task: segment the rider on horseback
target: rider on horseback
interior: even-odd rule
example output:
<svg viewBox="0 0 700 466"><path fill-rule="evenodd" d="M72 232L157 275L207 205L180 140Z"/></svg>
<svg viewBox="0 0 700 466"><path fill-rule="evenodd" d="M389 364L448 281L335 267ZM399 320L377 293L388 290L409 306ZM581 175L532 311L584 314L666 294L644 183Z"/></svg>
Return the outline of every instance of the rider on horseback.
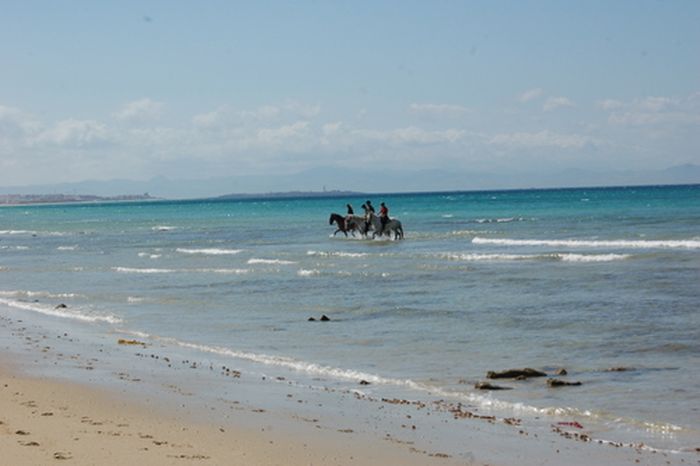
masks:
<svg viewBox="0 0 700 466"><path fill-rule="evenodd" d="M383 201L380 205L380 209L379 216L381 223L381 229L379 233L380 237L382 235L386 225L389 220L389 211L387 207Z"/></svg>
<svg viewBox="0 0 700 466"><path fill-rule="evenodd" d="M374 207L372 205L370 200L367 200L362 206L363 209L365 214L365 222L363 234L365 234L366 235L369 230L370 224L371 216L375 211Z"/></svg>

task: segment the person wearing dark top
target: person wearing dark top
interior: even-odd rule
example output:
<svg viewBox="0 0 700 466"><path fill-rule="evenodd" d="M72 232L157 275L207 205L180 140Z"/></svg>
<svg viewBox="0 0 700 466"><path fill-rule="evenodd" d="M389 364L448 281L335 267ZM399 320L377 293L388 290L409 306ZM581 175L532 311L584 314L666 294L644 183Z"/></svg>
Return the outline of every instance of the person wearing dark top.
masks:
<svg viewBox="0 0 700 466"><path fill-rule="evenodd" d="M350 204L346 204L347 210L347 215L354 215L354 211L352 205Z"/></svg>
<svg viewBox="0 0 700 466"><path fill-rule="evenodd" d="M381 230L379 234L381 235L383 232L386 225L389 220L389 210L383 201L380 205L380 210L379 215L381 223Z"/></svg>
<svg viewBox="0 0 700 466"><path fill-rule="evenodd" d="M364 213L365 222L364 223L364 229L363 234L365 234L366 235L369 230L371 216L375 211L372 205L371 206L371 201L367 200L362 206Z"/></svg>

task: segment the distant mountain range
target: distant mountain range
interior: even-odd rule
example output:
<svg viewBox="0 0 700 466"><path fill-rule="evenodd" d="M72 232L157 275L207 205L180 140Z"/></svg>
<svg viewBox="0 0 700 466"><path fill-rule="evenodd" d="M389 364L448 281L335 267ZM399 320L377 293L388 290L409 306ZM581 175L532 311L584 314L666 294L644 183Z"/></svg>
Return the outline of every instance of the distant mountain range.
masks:
<svg viewBox="0 0 700 466"><path fill-rule="evenodd" d="M378 171L324 167L288 175L235 176L203 179L177 180L159 177L144 181L124 180L89 181L44 185L0 187L0 194L52 194L110 196L139 193L150 193L157 198L182 199L187 198L238 197L286 195L295 192L308 195L328 195L333 192L346 193L363 192L370 193L479 190L636 185L663 184L691 184L700 183L700 165L686 164L661 170L613 171L579 170L516 172L491 173L487 172L462 172L442 170L410 170Z"/></svg>

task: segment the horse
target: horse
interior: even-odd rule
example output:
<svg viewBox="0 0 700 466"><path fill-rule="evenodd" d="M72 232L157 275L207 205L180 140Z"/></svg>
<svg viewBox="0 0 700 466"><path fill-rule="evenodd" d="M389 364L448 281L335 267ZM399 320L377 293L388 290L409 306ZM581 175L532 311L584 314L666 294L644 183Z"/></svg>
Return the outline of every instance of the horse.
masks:
<svg viewBox="0 0 700 466"><path fill-rule="evenodd" d="M393 231L395 240L399 239L403 239L404 234L401 222L397 218L389 219L384 228L382 226L381 219L372 212L370 215L370 223L374 229L373 238L377 236L377 234L381 235L386 235L391 237L391 234Z"/></svg>
<svg viewBox="0 0 700 466"><path fill-rule="evenodd" d="M343 232L347 238L347 232L350 231L354 237L355 235L355 231L360 230L360 225L354 218L358 216L351 216L346 222L346 217L336 213L331 213L329 220L329 225L336 223L338 228L333 234L334 237L338 232Z"/></svg>

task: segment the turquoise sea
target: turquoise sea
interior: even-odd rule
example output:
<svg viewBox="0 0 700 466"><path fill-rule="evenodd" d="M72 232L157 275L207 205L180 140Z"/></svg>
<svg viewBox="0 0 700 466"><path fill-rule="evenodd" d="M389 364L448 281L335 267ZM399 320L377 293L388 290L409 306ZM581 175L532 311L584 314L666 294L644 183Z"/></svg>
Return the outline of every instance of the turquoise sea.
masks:
<svg viewBox="0 0 700 466"><path fill-rule="evenodd" d="M377 397L423 400L443 399L497 416L530 419L544 426L576 420L596 439L642 444L674 453L700 446L700 185L371 195L373 205L385 201L404 226L404 241L331 236L335 228L327 224L331 212L344 213L348 201L360 212L364 197L221 201L202 200L0 207L0 314L22 318L48 329L69 327L94 347L119 337L171 346L189 357L331 389L356 388L362 379L362 392ZM561 367L569 373L559 379L582 382L581 386L549 389L543 379L492 381L513 389L488 393L473 388L489 371L532 366L551 375ZM331 322L308 322L325 314Z"/></svg>

